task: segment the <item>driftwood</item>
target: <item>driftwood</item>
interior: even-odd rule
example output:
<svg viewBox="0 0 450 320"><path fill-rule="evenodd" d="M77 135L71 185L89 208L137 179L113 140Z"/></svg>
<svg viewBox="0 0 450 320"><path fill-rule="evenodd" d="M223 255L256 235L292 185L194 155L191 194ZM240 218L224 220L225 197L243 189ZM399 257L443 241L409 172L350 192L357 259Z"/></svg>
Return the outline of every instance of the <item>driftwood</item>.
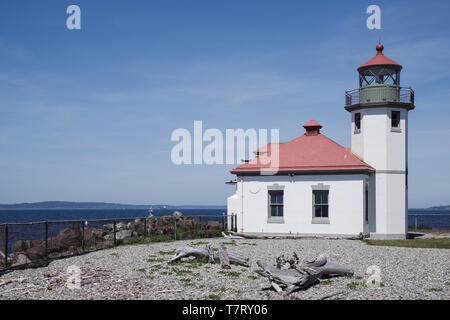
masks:
<svg viewBox="0 0 450 320"><path fill-rule="evenodd" d="M245 238L241 236L237 236L229 234L228 235L223 232L222 231L222 236L227 239L243 239Z"/></svg>
<svg viewBox="0 0 450 320"><path fill-rule="evenodd" d="M219 248L219 257L222 269L231 269L228 253L226 247L222 244Z"/></svg>
<svg viewBox="0 0 450 320"><path fill-rule="evenodd" d="M257 271L260 275L268 278L273 288L278 292L282 292L286 295L298 290L308 288L326 276L345 275L352 275L353 271L346 267L340 265L328 260L325 255L321 255L315 259L305 258L300 262L296 252L290 257L286 258L282 255L276 259L276 266L271 266L259 261L257 261L258 266L262 268L262 270Z"/></svg>
<svg viewBox="0 0 450 320"><path fill-rule="evenodd" d="M231 236L228 236L228 238L237 239L243 239L241 238L250 239L268 239L275 238L272 236L252 235L243 233L233 232L232 231L230 232Z"/></svg>
<svg viewBox="0 0 450 320"><path fill-rule="evenodd" d="M191 256L197 258L208 257L210 263L214 263L214 261L220 259L219 254L213 250L210 246L206 246L203 250L190 247L182 247L177 249L175 254L168 263L172 263L177 261L182 258ZM229 262L232 264L235 264L244 266L249 267L249 258L238 254L232 253L228 253Z"/></svg>

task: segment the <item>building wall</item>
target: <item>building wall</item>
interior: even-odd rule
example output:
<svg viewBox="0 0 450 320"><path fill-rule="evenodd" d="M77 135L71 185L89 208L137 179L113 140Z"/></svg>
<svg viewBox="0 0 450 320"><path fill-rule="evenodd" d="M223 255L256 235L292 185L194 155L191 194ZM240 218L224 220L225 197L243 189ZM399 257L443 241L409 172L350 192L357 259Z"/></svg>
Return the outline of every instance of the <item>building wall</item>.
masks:
<svg viewBox="0 0 450 320"><path fill-rule="evenodd" d="M376 223L370 225L371 238L404 238L407 233L407 188L406 184L407 162L407 124L408 110L386 106L377 108L369 108L352 111L352 123L351 130L352 152L376 169L376 174L370 182L374 191L375 201L371 202L373 211L377 214L373 217ZM400 130L391 128L391 114L393 110L400 111ZM361 128L359 133L355 131L355 116L357 112L361 113Z"/></svg>
<svg viewBox="0 0 450 320"><path fill-rule="evenodd" d="M292 177L286 176L252 176L238 177L237 189L236 194L228 198L228 214L238 213L237 223L238 231L249 233L290 234L333 235L354 236L364 231L369 232L370 226L365 223L364 206L364 187L369 176L360 174L350 175L301 175ZM322 224L313 222L313 212L312 187L321 184L329 188L329 224ZM273 223L269 221L268 189L273 188L284 188L284 215L282 223ZM373 191L369 188L369 198L374 196L370 194Z"/></svg>

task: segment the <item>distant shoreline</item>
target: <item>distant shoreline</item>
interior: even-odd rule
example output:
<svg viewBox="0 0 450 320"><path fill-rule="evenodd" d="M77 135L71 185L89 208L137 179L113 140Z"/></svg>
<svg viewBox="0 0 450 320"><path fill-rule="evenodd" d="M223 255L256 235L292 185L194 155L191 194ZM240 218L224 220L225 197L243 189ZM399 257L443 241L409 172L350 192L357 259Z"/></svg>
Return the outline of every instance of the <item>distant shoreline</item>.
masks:
<svg viewBox="0 0 450 320"><path fill-rule="evenodd" d="M115 203L97 202L80 202L58 201L46 201L44 202L27 203L5 204L0 204L0 210L151 210L159 210L163 209L172 210L195 209L226 209L226 205L173 205L159 204L139 205Z"/></svg>

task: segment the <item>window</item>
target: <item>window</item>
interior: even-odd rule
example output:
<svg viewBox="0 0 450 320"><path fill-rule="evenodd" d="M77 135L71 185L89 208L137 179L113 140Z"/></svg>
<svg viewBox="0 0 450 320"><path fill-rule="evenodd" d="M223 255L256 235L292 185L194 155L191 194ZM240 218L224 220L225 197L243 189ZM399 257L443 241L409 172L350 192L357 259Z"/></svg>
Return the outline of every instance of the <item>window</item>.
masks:
<svg viewBox="0 0 450 320"><path fill-rule="evenodd" d="M314 213L313 211L314 218L328 218L328 199L329 191L327 190L313 190L313 207Z"/></svg>
<svg viewBox="0 0 450 320"><path fill-rule="evenodd" d="M394 128L400 128L400 111L392 111L391 114L391 127Z"/></svg>
<svg viewBox="0 0 450 320"><path fill-rule="evenodd" d="M278 190L276 191L269 191L269 217L283 217L283 191Z"/></svg>
<svg viewBox="0 0 450 320"><path fill-rule="evenodd" d="M355 132L359 132L361 128L361 113L355 113Z"/></svg>

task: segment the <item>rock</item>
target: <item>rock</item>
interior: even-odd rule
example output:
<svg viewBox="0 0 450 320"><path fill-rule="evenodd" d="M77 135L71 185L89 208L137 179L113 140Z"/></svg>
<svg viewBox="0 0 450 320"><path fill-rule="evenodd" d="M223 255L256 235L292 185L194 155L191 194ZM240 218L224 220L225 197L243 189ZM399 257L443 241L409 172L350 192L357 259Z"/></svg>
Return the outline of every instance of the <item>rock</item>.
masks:
<svg viewBox="0 0 450 320"><path fill-rule="evenodd" d="M116 224L116 231L120 231L126 229L127 229L127 225L125 224L126 223L120 222Z"/></svg>
<svg viewBox="0 0 450 320"><path fill-rule="evenodd" d="M15 262L12 266L24 265L25 264L31 263L31 260L24 254L18 254Z"/></svg>
<svg viewBox="0 0 450 320"><path fill-rule="evenodd" d="M26 250L25 255L32 261L41 260L45 258L45 249L44 245L40 245L42 246L34 246Z"/></svg>
<svg viewBox="0 0 450 320"><path fill-rule="evenodd" d="M81 233L78 231L71 229L64 229L60 231L55 240L61 248L63 250L67 250L69 247L74 246L74 247L81 246Z"/></svg>
<svg viewBox="0 0 450 320"><path fill-rule="evenodd" d="M174 217L181 217L183 215L181 211L174 211L173 214Z"/></svg>
<svg viewBox="0 0 450 320"><path fill-rule="evenodd" d="M222 224L220 222L216 221L208 221L206 225L206 228L209 229L220 229L222 228Z"/></svg>
<svg viewBox="0 0 450 320"><path fill-rule="evenodd" d="M119 240L120 240L131 237L133 233L133 231L131 230L122 230L116 233L116 239Z"/></svg>
<svg viewBox="0 0 450 320"><path fill-rule="evenodd" d="M130 222L126 225L127 230L128 229L132 229L134 227L134 223Z"/></svg>
<svg viewBox="0 0 450 320"><path fill-rule="evenodd" d="M114 227L114 225L112 224L105 224L107 225L103 225L102 228L104 230L109 232L113 231Z"/></svg>
<svg viewBox="0 0 450 320"><path fill-rule="evenodd" d="M25 251L27 249L26 244L24 241L20 240L19 240L15 243L14 243L13 247L13 251L16 252L16 253Z"/></svg>

